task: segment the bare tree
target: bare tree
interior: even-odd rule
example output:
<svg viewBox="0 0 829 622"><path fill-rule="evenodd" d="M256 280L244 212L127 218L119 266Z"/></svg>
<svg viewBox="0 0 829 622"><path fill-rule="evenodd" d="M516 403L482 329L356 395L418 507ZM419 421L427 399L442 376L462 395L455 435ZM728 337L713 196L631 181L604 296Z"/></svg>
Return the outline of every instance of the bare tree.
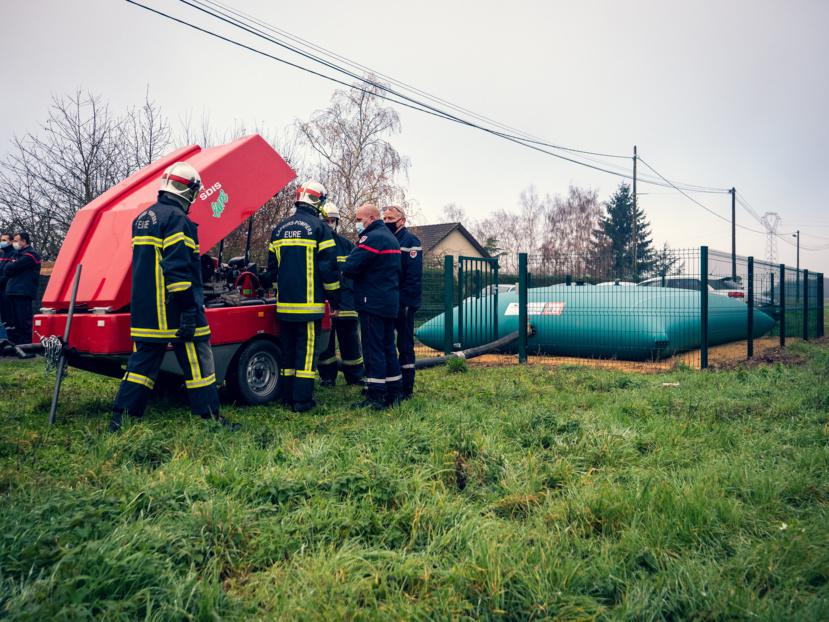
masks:
<svg viewBox="0 0 829 622"><path fill-rule="evenodd" d="M382 101L377 95L380 90L370 87L360 91L352 89L336 91L326 109L316 112L309 121L297 123L298 133L304 144L310 148L316 160L308 169L325 185L330 197L340 208L342 224L350 230L353 224L356 208L367 202L382 204L393 203L407 207L406 193L398 178L406 176L410 163L408 159L400 154L388 140L389 136L399 133L401 129L398 114L391 108L382 106Z"/></svg>
<svg viewBox="0 0 829 622"><path fill-rule="evenodd" d="M454 203L449 203L443 207L442 216L443 222L449 223L458 222L465 224L463 225L472 224L467 221L467 216L464 208Z"/></svg>
<svg viewBox="0 0 829 622"><path fill-rule="evenodd" d="M138 108L134 107L128 110L124 124L126 144L125 148L130 159L128 165L131 170L137 170L148 165L170 150L172 135L170 123L162 113L159 106L149 98L149 86L145 95L145 102Z"/></svg>
<svg viewBox="0 0 829 622"><path fill-rule="evenodd" d="M543 216L544 225L541 247L541 255L546 264L554 260L559 270L569 273L583 275L587 273L590 262L590 254L593 247L593 232L599 225L602 215L602 211L598 201L598 191L571 186L566 197L556 196L546 209Z"/></svg>
<svg viewBox="0 0 829 622"><path fill-rule="evenodd" d="M0 218L8 225L25 228L32 232L38 244L48 257L55 255L76 212L107 189L120 181L135 169L126 147L125 122L111 114L108 106L96 95L77 92L72 95L53 98L48 118L38 133L30 133L12 140L13 151L5 158L0 171Z"/></svg>

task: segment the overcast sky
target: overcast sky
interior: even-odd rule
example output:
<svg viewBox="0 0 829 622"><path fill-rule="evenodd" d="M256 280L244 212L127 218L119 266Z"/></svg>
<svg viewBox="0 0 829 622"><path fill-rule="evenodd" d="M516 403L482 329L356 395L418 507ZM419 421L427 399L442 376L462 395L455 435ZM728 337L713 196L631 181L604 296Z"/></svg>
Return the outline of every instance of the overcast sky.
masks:
<svg viewBox="0 0 829 622"><path fill-rule="evenodd" d="M802 246L829 247L829 156L829 36L829 0L708 0L702 1L648 0L420 2L416 3L228 0L235 7L365 65L465 107L558 144L611 153L630 153L637 143L641 157L670 178L699 185L736 188L759 212L776 211L783 217L782 231L803 230ZM47 112L50 95L70 93L79 87L101 95L117 110L140 103L146 88L172 119L207 111L216 127L264 125L277 130L326 106L334 88L332 84L194 32L119 0L1 0L4 14L0 28L0 84L0 154L8 153L10 137L35 129ZM393 142L413 162L407 187L427 221L438 220L443 206L454 201L475 218L499 208L514 208L521 190L532 183L543 193L566 193L569 184L597 188L603 200L614 190L620 179L546 156L470 129L407 110L400 110L403 131ZM710 247L730 251L730 226L677 194L642 185L641 204L652 223L655 243L685 248L707 243ZM157 8L230 32L176 0L141 0ZM765 257L765 236L738 229L738 253ZM829 250L801 252L803 266L829 273ZM731 216L729 195L697 195L700 201L724 216ZM778 260L794 265L796 249L781 241ZM738 207L738 222L755 229L761 226Z"/></svg>

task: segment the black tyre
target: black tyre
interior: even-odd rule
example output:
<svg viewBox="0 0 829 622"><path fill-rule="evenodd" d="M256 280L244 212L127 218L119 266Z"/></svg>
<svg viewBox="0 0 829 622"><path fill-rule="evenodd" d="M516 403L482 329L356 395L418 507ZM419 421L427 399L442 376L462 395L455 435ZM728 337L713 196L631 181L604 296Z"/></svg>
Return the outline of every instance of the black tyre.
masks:
<svg viewBox="0 0 829 622"><path fill-rule="evenodd" d="M230 385L238 398L247 404L256 405L268 403L276 398L279 373L280 350L276 345L267 340L257 340L243 346L231 368L229 376Z"/></svg>

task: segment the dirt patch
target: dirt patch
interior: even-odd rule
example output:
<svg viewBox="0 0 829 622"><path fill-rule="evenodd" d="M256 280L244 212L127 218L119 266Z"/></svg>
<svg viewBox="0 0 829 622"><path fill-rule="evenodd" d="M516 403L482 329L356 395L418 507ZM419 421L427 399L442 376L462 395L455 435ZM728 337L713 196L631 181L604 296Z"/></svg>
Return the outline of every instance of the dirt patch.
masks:
<svg viewBox="0 0 829 622"><path fill-rule="evenodd" d="M778 337L763 337L754 340L754 354L752 359L747 359L747 345L745 341L741 341L710 347L708 353L709 369L733 369L741 367L754 367L778 362L789 365L804 364L805 358L796 354L785 348L780 349ZM576 366L640 373L658 373L672 370L680 366L685 366L698 369L700 364L700 350L693 350L659 361L630 361L610 359L597 359L561 356L528 356L529 364L551 367ZM481 367L501 367L517 364L517 354L487 354L468 360L469 365ZM421 352L426 348L419 348L418 357L439 356L443 353L437 351ZM829 344L829 338L826 337L809 341L815 344ZM787 342L792 343L800 340L788 338Z"/></svg>

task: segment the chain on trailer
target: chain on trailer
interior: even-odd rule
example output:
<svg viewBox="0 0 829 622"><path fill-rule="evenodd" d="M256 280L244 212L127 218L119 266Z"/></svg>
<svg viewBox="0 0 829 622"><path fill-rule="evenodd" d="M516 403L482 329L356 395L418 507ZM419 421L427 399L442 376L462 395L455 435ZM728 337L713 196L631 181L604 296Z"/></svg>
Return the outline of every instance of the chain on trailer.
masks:
<svg viewBox="0 0 829 622"><path fill-rule="evenodd" d="M43 348L44 366L44 372L47 377L56 370L63 350L63 342L58 336L52 335L45 337L38 333L40 343ZM68 370L63 370L65 375Z"/></svg>

